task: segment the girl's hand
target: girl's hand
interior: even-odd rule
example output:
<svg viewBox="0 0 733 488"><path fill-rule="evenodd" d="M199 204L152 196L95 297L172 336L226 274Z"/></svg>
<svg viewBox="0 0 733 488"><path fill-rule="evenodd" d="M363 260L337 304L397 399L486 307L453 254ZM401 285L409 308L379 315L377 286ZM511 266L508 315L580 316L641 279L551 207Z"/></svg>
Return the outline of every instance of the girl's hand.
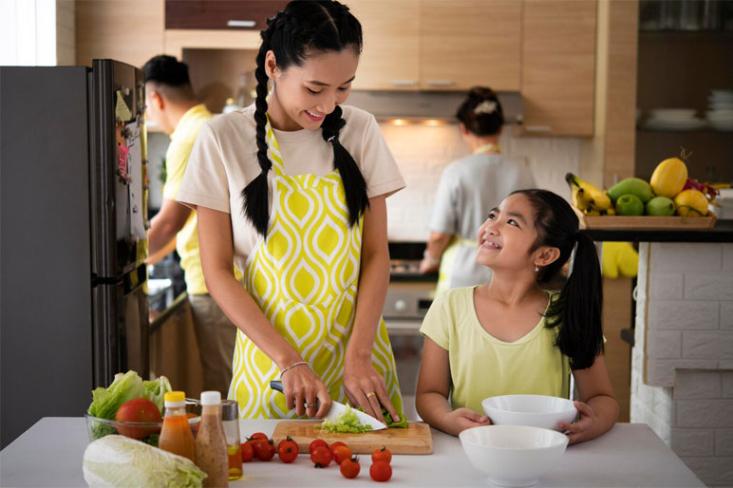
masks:
<svg viewBox="0 0 733 488"><path fill-rule="evenodd" d="M447 413L444 418L444 424L446 428L446 432L457 437L463 430L474 427L489 425L492 423L489 417L480 414L468 408L458 408Z"/></svg>
<svg viewBox="0 0 733 488"><path fill-rule="evenodd" d="M347 356L345 361L344 382L345 391L352 405L358 406L366 413L385 423L386 422L382 414L382 406L388 411L394 422L399 422L400 418L388 395L384 379L374 368L370 360L361 360Z"/></svg>
<svg viewBox="0 0 733 488"><path fill-rule="evenodd" d="M580 418L576 421L570 424L562 422L558 424L558 428L566 432L569 439L570 445L594 438L594 431L598 422L598 418L591 406L586 403L575 401L574 404L580 414Z"/></svg>
<svg viewBox="0 0 733 488"><path fill-rule="evenodd" d="M299 417L305 414L309 417L323 418L328 412L331 406L332 402L325 384L320 379L306 363L292 368L284 372L281 378L283 385L288 409L294 409Z"/></svg>

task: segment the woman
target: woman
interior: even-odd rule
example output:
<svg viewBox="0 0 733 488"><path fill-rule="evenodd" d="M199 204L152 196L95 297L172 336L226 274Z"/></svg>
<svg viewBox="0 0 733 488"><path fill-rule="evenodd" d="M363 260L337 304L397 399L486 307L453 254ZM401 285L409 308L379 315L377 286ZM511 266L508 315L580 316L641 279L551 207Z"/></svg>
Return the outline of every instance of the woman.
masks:
<svg viewBox="0 0 733 488"><path fill-rule="evenodd" d="M402 418L402 404L391 347L381 313L389 279L385 198L405 185L373 116L355 108L341 105L348 96L357 67L362 44L361 25L348 9L337 1L293 1L268 22L257 58L257 95L255 105L217 118L201 131L178 199L197 208L203 270L210 292L238 329L229 397L238 400L242 418L286 418L294 414L321 417L328 412L332 399L350 402L381 420L383 408L395 422ZM268 388L269 381L282 378L286 398ZM232 260L243 270L244 288L232 275ZM268 97L268 80L274 85Z"/></svg>
<svg viewBox="0 0 733 488"><path fill-rule="evenodd" d="M462 137L473 153L447 166L441 177L429 227L431 232L420 268L423 273L439 271L438 290L479 284L489 281L490 270L475 263L476 245L474 237L491 209L498 205L502 199L515 190L534 187L534 180L529 170L525 165L502 156L498 143L504 121L503 110L496 95L489 87L473 87L456 113Z"/></svg>

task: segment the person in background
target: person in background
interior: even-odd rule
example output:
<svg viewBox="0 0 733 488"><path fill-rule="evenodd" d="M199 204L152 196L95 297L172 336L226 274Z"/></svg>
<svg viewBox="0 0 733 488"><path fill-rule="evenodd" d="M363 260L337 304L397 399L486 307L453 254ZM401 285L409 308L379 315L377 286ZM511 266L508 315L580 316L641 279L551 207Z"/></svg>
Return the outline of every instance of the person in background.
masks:
<svg viewBox="0 0 733 488"><path fill-rule="evenodd" d="M181 258L180 264L184 271L188 298L191 305L203 372L205 390L227 391L231 380L231 362L233 354L236 330L209 294L204 279L199 252L196 214L188 207L178 203L176 199L193 145L203 124L213 116L196 98L189 77L187 65L170 56L160 55L150 59L143 67L146 97L146 116L170 136L170 143L165 156L166 178L163 190L163 202L159 211L151 221L148 233L149 253L148 264L155 263L175 249Z"/></svg>
<svg viewBox="0 0 733 488"><path fill-rule="evenodd" d="M603 355L602 312L602 281L596 249L591 238L579 231L579 218L563 198L547 190L530 189L514 192L492 210L478 232L477 263L493 270L490 281L477 286L448 289L433 302L420 329L425 339L416 395L416 406L421 418L437 429L455 435L468 428L490 424L491 420L483 414L482 400L489 397L513 394L534 394L570 398L570 374L575 379L579 400L574 402L580 416L576 422L556 426L568 435L570 444L590 440L608 431L616 421L619 407L614 395ZM552 290L551 286L573 255L571 271L560 291Z"/></svg>
<svg viewBox="0 0 733 488"><path fill-rule="evenodd" d="M489 87L473 87L456 113L462 137L473 153L448 165L441 176L429 226L431 232L420 268L422 273L439 271L438 291L460 286L469 286L488 281L491 270L476 263L476 244L474 237L489 211L514 190L535 187L534 179L526 164L509 159L502 155L498 143L504 121L503 110L497 96Z"/></svg>

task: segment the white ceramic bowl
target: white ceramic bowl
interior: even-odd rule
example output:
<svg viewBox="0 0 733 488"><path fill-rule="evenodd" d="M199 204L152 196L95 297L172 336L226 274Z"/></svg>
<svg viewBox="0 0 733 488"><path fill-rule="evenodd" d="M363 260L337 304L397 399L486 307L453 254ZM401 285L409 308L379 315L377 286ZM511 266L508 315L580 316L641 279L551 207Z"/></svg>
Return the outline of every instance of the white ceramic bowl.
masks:
<svg viewBox="0 0 733 488"><path fill-rule="evenodd" d="M561 422L570 423L577 417L577 410L572 401L563 398L539 395L506 395L486 398L482 402L482 406L486 414L495 425L524 425L558 430L557 426Z"/></svg>
<svg viewBox="0 0 733 488"><path fill-rule="evenodd" d="M502 487L527 487L534 486L542 475L556 465L568 446L568 439L566 435L551 430L534 427L510 425L492 425L467 429L459 434L461 443L472 465L478 470L486 474L492 484Z"/></svg>

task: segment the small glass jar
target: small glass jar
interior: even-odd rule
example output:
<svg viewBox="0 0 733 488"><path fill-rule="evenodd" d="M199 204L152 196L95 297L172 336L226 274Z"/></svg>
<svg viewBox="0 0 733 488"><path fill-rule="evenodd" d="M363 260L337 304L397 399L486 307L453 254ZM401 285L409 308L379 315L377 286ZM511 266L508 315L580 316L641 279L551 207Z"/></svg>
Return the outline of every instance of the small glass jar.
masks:
<svg viewBox="0 0 733 488"><path fill-rule="evenodd" d="M243 464L241 453L238 404L236 400L222 400L222 421L227 445L228 463L229 481L241 479L243 472L242 468Z"/></svg>

